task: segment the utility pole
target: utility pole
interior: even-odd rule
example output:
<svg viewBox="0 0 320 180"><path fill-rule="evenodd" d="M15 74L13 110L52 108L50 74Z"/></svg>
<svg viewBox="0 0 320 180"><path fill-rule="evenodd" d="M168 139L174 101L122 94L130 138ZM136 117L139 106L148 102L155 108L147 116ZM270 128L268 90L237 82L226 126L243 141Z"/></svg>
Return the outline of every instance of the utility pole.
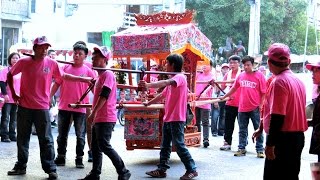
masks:
<svg viewBox="0 0 320 180"><path fill-rule="evenodd" d="M317 51L317 55L319 55L318 37L317 28L318 16L315 14L318 12L317 7L317 1L313 0L309 0L308 2L307 13L306 33L305 38L305 42L303 58L303 72L305 72L306 57L307 52L308 36L309 30L309 26L312 22L313 23L315 31L315 38Z"/></svg>
<svg viewBox="0 0 320 180"><path fill-rule="evenodd" d="M254 57L260 53L260 0L248 0L248 2L250 6L250 15L249 34L248 55L252 56Z"/></svg>

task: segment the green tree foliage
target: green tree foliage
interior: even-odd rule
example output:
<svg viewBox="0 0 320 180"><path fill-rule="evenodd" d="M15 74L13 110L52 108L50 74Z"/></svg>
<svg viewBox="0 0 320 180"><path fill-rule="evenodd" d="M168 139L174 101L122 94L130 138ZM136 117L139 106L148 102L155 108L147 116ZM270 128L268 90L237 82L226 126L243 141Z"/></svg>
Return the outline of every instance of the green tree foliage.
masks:
<svg viewBox="0 0 320 180"><path fill-rule="evenodd" d="M225 41L228 36L233 38L234 43L241 39L247 48L249 37L250 6L246 0L236 0L232 1L226 0L187 0L186 5L187 9L192 9L196 11L195 21L204 34L213 42L213 48L217 48L220 46L225 46ZM293 52L301 54L304 50L305 36L307 21L306 10L307 4L305 0L261 0L260 31L260 40L261 52L265 51L272 42L281 42L289 45ZM308 48L310 53L314 53L315 45L314 30L310 29L310 47L312 42L314 47ZM312 31L313 37L311 34Z"/></svg>

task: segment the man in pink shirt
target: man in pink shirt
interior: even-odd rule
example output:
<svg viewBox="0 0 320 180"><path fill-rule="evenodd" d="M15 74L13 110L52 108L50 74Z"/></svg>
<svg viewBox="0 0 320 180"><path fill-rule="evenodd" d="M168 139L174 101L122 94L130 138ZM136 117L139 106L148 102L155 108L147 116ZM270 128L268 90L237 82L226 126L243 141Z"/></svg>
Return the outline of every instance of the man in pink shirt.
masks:
<svg viewBox="0 0 320 180"><path fill-rule="evenodd" d="M93 161L92 169L88 175L81 180L96 180L100 179L101 170L102 166L102 153L108 156L112 162L118 174L118 180L128 180L131 175L130 171L126 168L123 161L116 151L112 147L110 143L112 132L116 123L117 119L116 105L117 101L116 96L117 85L115 76L112 71L106 70L108 71L98 71L99 77L95 84L93 106L92 111L87 120L93 123L92 130L92 142L91 146ZM93 67L97 67L106 68L108 61L111 57L111 53L105 46L94 48L93 57L92 56L93 63Z"/></svg>
<svg viewBox="0 0 320 180"><path fill-rule="evenodd" d="M87 83L76 81L70 81L59 78L61 79L56 79L51 89L51 96L52 98L60 86L60 99L58 107L59 111L58 116L58 132L57 143L58 147L57 149L58 155L55 160L56 165L60 166L64 166L66 161L67 143L69 130L72 118L75 129L75 133L77 137L76 151L76 155L75 164L77 168L84 168L83 159L85 142L86 126L86 108L71 108L67 106L71 103L89 103L89 99L88 95L80 102L78 102L89 86L89 84ZM81 44L76 44L73 48L73 57L74 63L73 65L67 64L61 67L61 70L66 73L71 74L75 76L85 77L89 77L93 79L95 76L94 72L88 67L84 63L88 53L88 48Z"/></svg>
<svg viewBox="0 0 320 180"><path fill-rule="evenodd" d="M234 94L230 96L230 99L226 102L225 109L225 119L224 142L223 146L220 147L220 150L224 151L228 151L231 150L232 137L234 129L235 121L238 116L239 96L239 90L237 90ZM233 55L229 57L229 63L230 71L225 75L223 80L228 81L233 81L238 77L241 72L240 65L241 57L236 55ZM234 83L225 83L227 84L222 84L221 88L224 89L225 93L229 91L233 84Z"/></svg>
<svg viewBox="0 0 320 180"><path fill-rule="evenodd" d="M238 115L239 133L239 140L238 151L233 156L246 156L246 146L248 143L248 129L249 119L251 119L255 130L259 128L260 120L260 112L259 108L265 93L266 93L266 81L264 75L259 71L253 71L254 58L248 56L243 56L242 62L244 66L244 71L237 78L233 86L228 93L224 95L221 99L223 99L233 94L239 89L240 91ZM264 158L263 138L263 134L257 139L256 146L257 158Z"/></svg>
<svg viewBox="0 0 320 180"><path fill-rule="evenodd" d="M57 179L56 166L54 159L55 156L53 139L51 131L51 124L49 112L50 100L50 89L53 78L58 79L62 77L62 73L59 68L57 62L51 59L47 55L47 49L51 46L45 36L41 36L36 38L33 42L33 46L34 54L20 59L11 69L8 74L7 79L8 84L12 93L12 97L19 105L17 115L17 138L18 160L12 170L8 171L8 175L21 175L26 174L26 170L28 159L30 137L33 123L37 132L41 152L40 156L43 170L49 175L49 179ZM21 73L20 97L16 92L14 85L14 75ZM64 78L76 81L88 82L91 80L67 74L63 74Z"/></svg>
<svg viewBox="0 0 320 180"><path fill-rule="evenodd" d="M289 68L291 60L290 57L290 50L287 45L279 43L273 43L268 50L268 65L270 70L275 76L265 97L263 115L263 127L267 135L266 145L265 149L266 157L264 171L264 179L267 180L279 179L279 174L286 179L298 180L299 176L301 160L301 153L304 146L304 133L308 128L305 109L306 99L306 90L303 82L297 78Z"/></svg>
<svg viewBox="0 0 320 180"><path fill-rule="evenodd" d="M186 120L187 100L187 96L188 92L186 76L181 73L175 75L171 78L167 80L163 80L156 82L151 83L147 83L144 81L140 81L139 86L143 88L160 88L165 87L163 91L153 99L148 102L143 103L147 106L157 102L165 98L165 113L163 119L162 135L160 157L160 161L156 170L146 172L146 174L152 177L159 178L165 178L167 174L166 175L166 170L170 168L169 162L172 146L174 143L178 155L183 163L186 169L186 173L180 177L180 180L188 180L198 176L195 163L188 150L184 142L184 128ZM168 72L181 72L183 67L184 59L182 55L176 54L170 54L166 59L166 68Z"/></svg>
<svg viewBox="0 0 320 180"><path fill-rule="evenodd" d="M202 105L195 108L196 121L196 125L198 128L198 132L201 132L201 123L203 127L203 145L206 149L209 145L209 117L211 108L211 104L205 104L207 105ZM197 81L210 81L214 79L213 75L211 71L212 66L208 65L203 65L202 68L203 72L201 73L197 73L196 80ZM196 96L200 98L207 98L212 97L212 95L213 91L211 87L206 89L204 89L208 86L205 84L197 84L196 87ZM211 65L213 65L212 63L211 61Z"/></svg>
<svg viewBox="0 0 320 180"><path fill-rule="evenodd" d="M33 42L34 57L28 56L19 60L11 69L8 74L8 84L12 93L12 96L15 102L19 103L17 123L17 138L18 160L12 170L8 171L8 175L21 175L26 174L26 170L28 159L30 137L32 126L34 123L38 136L41 154L40 155L43 170L49 175L49 179L57 179L56 166L54 162L55 153L53 139L51 131L51 125L49 113L50 95L50 89L52 78L60 78L61 74L57 62L47 57L47 51L50 45L45 36L37 37ZM21 81L20 96L17 95L13 83L13 76L21 72Z"/></svg>

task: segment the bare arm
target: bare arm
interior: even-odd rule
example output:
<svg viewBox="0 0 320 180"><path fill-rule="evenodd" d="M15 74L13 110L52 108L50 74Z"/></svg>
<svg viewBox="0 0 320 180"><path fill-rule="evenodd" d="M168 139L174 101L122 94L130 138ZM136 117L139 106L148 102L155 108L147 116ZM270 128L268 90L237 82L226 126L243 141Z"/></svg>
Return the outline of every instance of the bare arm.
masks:
<svg viewBox="0 0 320 180"><path fill-rule="evenodd" d="M159 101L164 98L162 95L163 94L160 94L158 95L154 98L148 102L146 102L143 104L147 106L153 104Z"/></svg>
<svg viewBox="0 0 320 180"><path fill-rule="evenodd" d="M150 83L146 83L146 87L149 88L160 88L170 85L176 86L176 82L175 81L171 79L166 79L168 80L163 80L155 82Z"/></svg>
<svg viewBox="0 0 320 180"><path fill-rule="evenodd" d="M70 74L66 73L63 75L63 79L71 81L76 81L89 83L91 82L93 78L89 77L83 77L77 76Z"/></svg>
<svg viewBox="0 0 320 180"><path fill-rule="evenodd" d="M219 99L221 99L222 100L230 96L234 93L236 92L237 88L233 87L232 87L229 92Z"/></svg>
<svg viewBox="0 0 320 180"><path fill-rule="evenodd" d="M55 82L54 84L53 82L53 84L50 91L50 99L52 99L52 98L55 94L60 86L60 85Z"/></svg>
<svg viewBox="0 0 320 180"><path fill-rule="evenodd" d="M14 88L13 81L13 76L10 71L9 73L8 71L7 78L7 82L11 91L12 95L13 98L15 102L19 101L20 97L18 96L17 95Z"/></svg>
<svg viewBox="0 0 320 180"><path fill-rule="evenodd" d="M102 96L99 96L96 104L93 108L92 110L92 114L96 115L96 114L103 106L106 102L107 100L108 99Z"/></svg>

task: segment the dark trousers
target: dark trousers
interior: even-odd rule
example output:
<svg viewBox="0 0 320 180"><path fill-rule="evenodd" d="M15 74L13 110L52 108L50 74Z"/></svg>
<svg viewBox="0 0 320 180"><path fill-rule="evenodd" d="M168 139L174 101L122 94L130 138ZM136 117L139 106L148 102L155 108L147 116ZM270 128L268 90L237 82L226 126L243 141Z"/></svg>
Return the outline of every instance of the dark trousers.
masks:
<svg viewBox="0 0 320 180"><path fill-rule="evenodd" d="M71 119L73 119L74 126L77 139L76 147L76 151L77 157L82 157L84 154L85 139L86 129L86 114L84 113L68 111L63 110L59 110L58 117L59 117L58 124L58 131L59 133L57 139L58 148L57 149L58 155L65 155L66 153L68 136L70 128L71 123L72 123Z"/></svg>
<svg viewBox="0 0 320 180"><path fill-rule="evenodd" d="M20 168L26 168L28 160L29 150L29 145L32 128L32 124L34 124L36 129L40 147L40 156L41 160L42 168L46 173L55 172L56 170L56 166L54 162L55 155L53 137L52 138L49 110L30 109L19 106L17 116L17 138L18 160L16 166Z"/></svg>
<svg viewBox="0 0 320 180"><path fill-rule="evenodd" d="M232 136L234 129L235 119L237 118L238 114L238 107L230 106L226 105L225 108L225 130L224 139L230 146L232 142Z"/></svg>
<svg viewBox="0 0 320 180"><path fill-rule="evenodd" d="M303 132L286 132L281 134L277 140L275 147L275 154L276 158L274 160L270 160L266 159L265 161L264 174L264 180L271 180L278 179L282 177L289 180L298 180L299 176L301 160L301 156L302 150L304 146L305 137Z"/></svg>
<svg viewBox="0 0 320 180"><path fill-rule="evenodd" d="M223 135L224 134L225 126L225 107L226 101L223 101L218 103L219 105L219 118L218 129L218 133L219 135Z"/></svg>
<svg viewBox="0 0 320 180"><path fill-rule="evenodd" d="M209 123L210 109L205 109L196 107L195 109L196 117L196 125L198 128L198 132L201 132L201 124L203 128L203 139L205 140L209 140Z"/></svg>
<svg viewBox="0 0 320 180"><path fill-rule="evenodd" d="M118 154L113 148L110 143L111 138L115 123L104 122L102 123L95 123L92 128L92 143L91 147L93 160L93 164L92 168L91 173L97 175L98 177L101 173L101 172L103 153L108 156L112 163L116 169L117 173L120 175L124 174L128 171L126 168L122 159Z"/></svg>
<svg viewBox="0 0 320 180"><path fill-rule="evenodd" d="M16 137L16 127L17 111L18 107L16 104L10 103L5 103L2 108L1 123L1 136L3 139L14 138Z"/></svg>

